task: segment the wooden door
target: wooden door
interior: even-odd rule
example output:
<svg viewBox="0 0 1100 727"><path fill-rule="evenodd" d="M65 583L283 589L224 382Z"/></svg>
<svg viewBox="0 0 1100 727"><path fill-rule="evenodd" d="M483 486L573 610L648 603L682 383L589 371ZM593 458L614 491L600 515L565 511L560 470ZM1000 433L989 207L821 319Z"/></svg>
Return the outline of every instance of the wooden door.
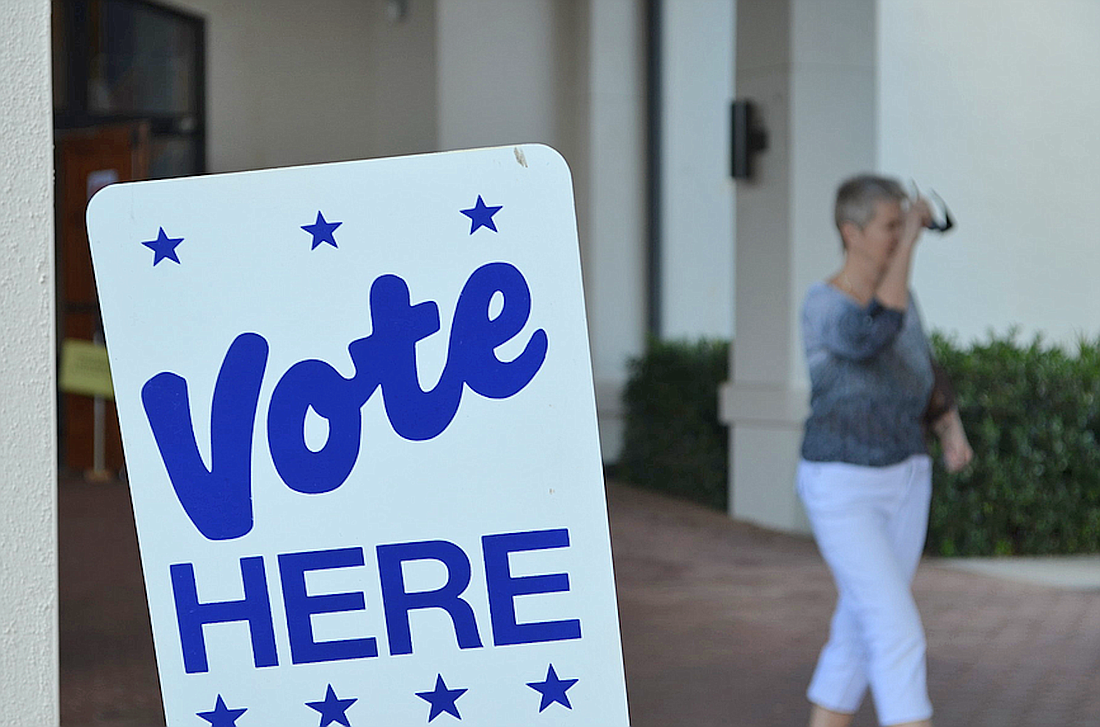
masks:
<svg viewBox="0 0 1100 727"><path fill-rule="evenodd" d="M149 126L143 122L94 127L90 129L58 131L56 141L57 233L56 252L58 304L58 347L67 339L102 342L102 328L85 222L86 205L96 191L109 183L145 179L148 170ZM59 392L59 452L62 466L78 473L88 473L98 477L117 473L124 466L116 411L112 400L103 403L102 418L104 426L100 468L93 470L96 461L94 443L96 402L92 397L79 394Z"/></svg>

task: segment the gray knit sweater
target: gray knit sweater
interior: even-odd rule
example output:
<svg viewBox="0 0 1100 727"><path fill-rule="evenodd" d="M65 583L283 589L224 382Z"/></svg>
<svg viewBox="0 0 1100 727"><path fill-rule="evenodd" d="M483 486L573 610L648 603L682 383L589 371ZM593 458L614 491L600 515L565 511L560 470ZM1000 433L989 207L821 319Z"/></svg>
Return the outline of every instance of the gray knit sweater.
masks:
<svg viewBox="0 0 1100 727"><path fill-rule="evenodd" d="M906 312L886 308L873 299L865 308L832 286L820 281L809 289L802 310L802 334L811 383L811 413L806 422L801 453L805 460L876 466L886 466L927 451L920 421L933 386L930 352L913 295Z"/></svg>

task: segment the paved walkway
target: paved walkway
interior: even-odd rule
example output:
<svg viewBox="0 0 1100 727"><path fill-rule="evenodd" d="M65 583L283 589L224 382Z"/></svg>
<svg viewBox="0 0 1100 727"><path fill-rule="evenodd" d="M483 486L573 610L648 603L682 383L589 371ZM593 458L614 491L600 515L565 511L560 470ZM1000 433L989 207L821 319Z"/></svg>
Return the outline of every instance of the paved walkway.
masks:
<svg viewBox="0 0 1100 727"><path fill-rule="evenodd" d="M613 483L608 489L624 648L633 727L802 726L807 710L802 693L826 630L834 596L832 585L812 542L733 523L719 513ZM1063 727L1100 725L1100 592L1038 586L927 564L921 566L915 587L929 636L931 690L939 727ZM120 484L95 485L66 480L60 487L61 678L63 727L155 727L163 724L148 621L127 490ZM873 712L866 705L855 725L874 726Z"/></svg>
<svg viewBox="0 0 1100 727"><path fill-rule="evenodd" d="M812 541L779 535L727 520L722 514L613 484L609 496L624 647L633 727L692 725L696 727L804 725L807 708L802 695L827 628L836 592ZM1059 727L1100 725L1100 593L1025 584L925 563L918 571L914 589L925 622L929 646L929 685L937 727ZM854 723L863 727L877 724L867 703Z"/></svg>

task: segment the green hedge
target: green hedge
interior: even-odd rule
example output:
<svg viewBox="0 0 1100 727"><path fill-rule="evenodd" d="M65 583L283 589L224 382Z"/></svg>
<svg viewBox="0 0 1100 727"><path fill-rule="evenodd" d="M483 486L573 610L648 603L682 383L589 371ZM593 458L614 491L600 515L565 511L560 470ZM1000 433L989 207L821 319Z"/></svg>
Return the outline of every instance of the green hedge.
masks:
<svg viewBox="0 0 1100 727"><path fill-rule="evenodd" d="M953 476L944 472L937 445L932 446L936 465L927 551L941 556L1100 553L1100 340L1082 341L1074 352L1046 345L1039 339L1022 344L1014 332L963 348L938 333L932 336L933 351L955 384L961 415L976 457L969 469ZM626 410L625 442L620 462L621 472L630 482L725 510L727 501L727 431L717 420L717 386L727 378L728 342L703 340L696 343L651 341L644 355L630 363L630 377L624 395Z"/></svg>
<svg viewBox="0 0 1100 727"><path fill-rule="evenodd" d="M623 476L633 484L686 498L725 511L727 500L728 439L726 428L719 423L717 409L718 385L727 378L729 343L724 341L666 342L651 340L644 355L630 362L630 376L624 393L625 419L624 443L619 465Z"/></svg>
<svg viewBox="0 0 1100 727"><path fill-rule="evenodd" d="M937 458L927 551L941 555L1065 554L1100 551L1100 340L1081 342L1075 352L1044 346L1040 338L1021 345L1014 331L1003 337L991 336L989 340L964 349L939 334L932 337L933 349L956 387L960 412L976 458L964 473L948 475Z"/></svg>

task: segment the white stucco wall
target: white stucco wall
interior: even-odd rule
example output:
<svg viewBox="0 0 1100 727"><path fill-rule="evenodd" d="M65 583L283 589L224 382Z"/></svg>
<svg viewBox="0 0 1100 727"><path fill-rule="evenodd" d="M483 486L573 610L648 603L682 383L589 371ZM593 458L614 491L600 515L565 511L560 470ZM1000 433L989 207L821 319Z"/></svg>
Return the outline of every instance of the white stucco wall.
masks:
<svg viewBox="0 0 1100 727"><path fill-rule="evenodd" d="M5 468L0 483L0 702L0 725L58 725L56 466L54 348L52 131L49 27L50 3L46 0L4 0L0 3L5 21L0 30L0 98L4 99L0 116L0 260L0 360L0 460Z"/></svg>
<svg viewBox="0 0 1100 727"><path fill-rule="evenodd" d="M958 221L957 229L941 240L929 235L918 252L914 281L929 325L958 334L962 342L1019 324L1025 337L1042 330L1049 340L1072 342L1080 331L1094 337L1100 330L1100 298L1095 281L1100 259L1096 238L1100 223L1100 134L1096 132L1100 109L1100 3L1089 0L1005 0L998 2L943 0L879 0L879 167L885 171L936 189L947 200Z"/></svg>
<svg viewBox="0 0 1100 727"><path fill-rule="evenodd" d="M730 176L730 105L734 92L734 44L735 0L675 0L662 4L661 175L661 333L664 338L733 337L734 230L734 181Z"/></svg>

